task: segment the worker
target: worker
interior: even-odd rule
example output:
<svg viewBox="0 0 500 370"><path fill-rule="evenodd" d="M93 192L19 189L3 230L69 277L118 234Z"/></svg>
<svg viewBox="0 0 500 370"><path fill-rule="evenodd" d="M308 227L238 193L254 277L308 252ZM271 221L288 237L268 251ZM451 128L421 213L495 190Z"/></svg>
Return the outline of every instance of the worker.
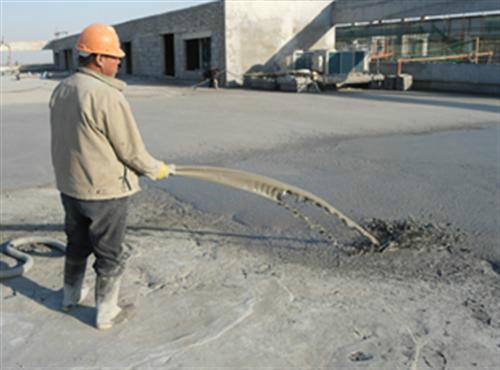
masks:
<svg viewBox="0 0 500 370"><path fill-rule="evenodd" d="M115 78L121 60L126 54L121 50L118 36L113 27L102 24L92 24L83 30L76 44L79 55L79 70L60 83L53 92L50 101L51 151L57 187L60 192L65 214L65 230L67 242L64 270L64 281L62 309L67 312L82 302L89 290L83 283L87 259L92 254L96 257L93 267L97 275L95 289L96 311L96 328L107 329L126 318L131 309L118 306L119 285L125 268L125 257L122 245L126 229L127 207L130 196L140 190L139 176L143 175L155 180L163 179L172 174L174 167L152 157L146 149L128 103L122 92L126 84Z"/></svg>
<svg viewBox="0 0 500 370"><path fill-rule="evenodd" d="M207 69L203 74L203 79L204 77L206 82L208 79L209 85L208 83L209 88L211 88L218 89L219 85L219 80L220 70L217 68L213 68L211 69Z"/></svg>

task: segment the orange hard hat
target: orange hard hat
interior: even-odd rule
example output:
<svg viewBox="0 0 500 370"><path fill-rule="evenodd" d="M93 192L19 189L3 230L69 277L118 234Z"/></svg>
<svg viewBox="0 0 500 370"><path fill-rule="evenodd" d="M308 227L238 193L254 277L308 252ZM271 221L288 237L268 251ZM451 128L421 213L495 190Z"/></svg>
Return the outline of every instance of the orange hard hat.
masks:
<svg viewBox="0 0 500 370"><path fill-rule="evenodd" d="M76 49L82 52L93 54L98 54L107 55L119 58L123 58L125 55L124 51L120 48L120 43L118 35L113 27L105 24L96 23L88 26L83 30L76 44Z"/></svg>

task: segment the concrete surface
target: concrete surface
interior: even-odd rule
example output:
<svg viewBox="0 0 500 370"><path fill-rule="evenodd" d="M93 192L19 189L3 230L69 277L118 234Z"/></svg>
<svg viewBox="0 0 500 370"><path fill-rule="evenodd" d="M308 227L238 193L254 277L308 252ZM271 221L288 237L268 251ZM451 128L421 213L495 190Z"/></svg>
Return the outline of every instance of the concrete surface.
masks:
<svg viewBox="0 0 500 370"><path fill-rule="evenodd" d="M346 255L282 209L250 194L177 177L156 183L144 181L145 190L133 199L126 245L131 255L120 300L134 303L139 307L135 319L106 333L93 329L94 303L91 296L69 316L60 312L63 261L58 254L38 245L27 248L35 257L35 267L25 276L1 282L2 368L177 368L426 369L465 368L494 369L500 365L497 354L500 337L500 258L498 247L499 104L497 99L455 95L354 90L322 95L275 93L234 90L209 90L133 84L126 92L149 150L157 157L179 164L205 164L249 170L302 187L322 197L361 223L372 216L386 221L412 218L425 229L438 229L450 235L451 244L416 238L403 250L360 256ZM1 97L1 242L15 237L41 234L64 239L62 228L63 215L50 167L47 99L55 81L3 81ZM343 226L311 209L309 213L337 236ZM12 266L14 262L2 255L0 267Z"/></svg>

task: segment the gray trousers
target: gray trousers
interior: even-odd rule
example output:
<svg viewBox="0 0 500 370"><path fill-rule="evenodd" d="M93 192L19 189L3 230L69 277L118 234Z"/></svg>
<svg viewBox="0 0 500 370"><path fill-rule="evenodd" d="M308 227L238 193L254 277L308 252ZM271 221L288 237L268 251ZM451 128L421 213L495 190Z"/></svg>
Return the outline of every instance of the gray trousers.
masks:
<svg viewBox="0 0 500 370"><path fill-rule="evenodd" d="M96 259L93 267L98 276L112 277L121 275L125 268L125 262L122 244L124 240L128 207L128 197L106 200L81 200L73 198L61 193L62 202L65 212L65 231L67 238L66 258L71 260L82 261L86 260L89 255L93 253Z"/></svg>

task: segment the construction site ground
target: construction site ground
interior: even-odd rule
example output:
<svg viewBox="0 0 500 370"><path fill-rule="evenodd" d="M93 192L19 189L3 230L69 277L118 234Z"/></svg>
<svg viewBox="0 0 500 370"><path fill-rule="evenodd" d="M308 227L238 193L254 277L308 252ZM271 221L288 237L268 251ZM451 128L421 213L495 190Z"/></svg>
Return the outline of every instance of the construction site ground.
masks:
<svg viewBox="0 0 500 370"><path fill-rule="evenodd" d="M94 329L95 308L92 295L72 314L61 313L63 255L38 244L26 248L35 258L34 268L21 277L1 281L1 368L82 369L205 368L252 369L497 369L500 365L500 276L499 220L500 152L500 100L490 97L411 92L349 90L318 94L196 89L135 81L125 90L150 153L168 163L220 166L258 173L302 188L318 195L379 235L398 235L409 241L382 253L347 253L350 237L338 222L314 209L307 211L333 235L344 235L340 249L275 203L241 191L178 176L159 182L143 180L143 191L133 197L126 246L130 257L121 292L121 301L137 305L135 316L128 322L105 332ZM17 81L3 77L1 91L1 242L24 236L50 236L64 241L62 209L54 181L50 158L49 96L58 81L33 79ZM16 266L16 262L2 254L0 268ZM95 277L90 265L86 274L91 285Z"/></svg>

